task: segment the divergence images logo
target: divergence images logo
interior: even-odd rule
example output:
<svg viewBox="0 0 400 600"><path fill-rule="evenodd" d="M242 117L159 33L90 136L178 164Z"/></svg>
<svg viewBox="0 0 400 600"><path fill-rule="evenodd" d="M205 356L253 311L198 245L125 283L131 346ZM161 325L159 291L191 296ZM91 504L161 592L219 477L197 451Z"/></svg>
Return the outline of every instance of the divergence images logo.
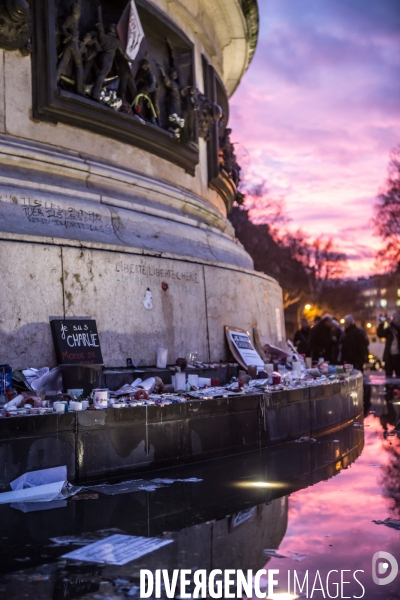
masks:
<svg viewBox="0 0 400 600"><path fill-rule="evenodd" d="M372 560L372 575L374 583L381 586L391 584L397 576L399 569L398 564L394 556L389 553L382 551L378 551L380 552L375 553ZM389 564L391 567L391 572L385 577L378 577L388 572ZM383 559L386 562L377 562Z"/></svg>

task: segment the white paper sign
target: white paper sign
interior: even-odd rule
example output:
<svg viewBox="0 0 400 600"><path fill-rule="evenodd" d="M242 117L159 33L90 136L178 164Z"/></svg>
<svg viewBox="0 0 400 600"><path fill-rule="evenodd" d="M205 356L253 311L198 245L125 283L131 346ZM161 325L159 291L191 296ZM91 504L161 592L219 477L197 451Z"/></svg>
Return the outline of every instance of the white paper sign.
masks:
<svg viewBox="0 0 400 600"><path fill-rule="evenodd" d="M122 566L162 547L173 542L173 540L164 540L156 538L149 538L133 536L129 536L120 534L116 534L109 537L64 555L61 557L81 561Z"/></svg>
<svg viewBox="0 0 400 600"><path fill-rule="evenodd" d="M131 0L130 9L129 23L128 30L128 37L126 51L127 55L133 60L135 59L139 51L140 45L144 37L144 33L143 29L134 0Z"/></svg>
<svg viewBox="0 0 400 600"><path fill-rule="evenodd" d="M254 365L263 369L265 364L255 349L252 343L248 334L230 330L229 333L230 338L242 358L242 359L247 366Z"/></svg>

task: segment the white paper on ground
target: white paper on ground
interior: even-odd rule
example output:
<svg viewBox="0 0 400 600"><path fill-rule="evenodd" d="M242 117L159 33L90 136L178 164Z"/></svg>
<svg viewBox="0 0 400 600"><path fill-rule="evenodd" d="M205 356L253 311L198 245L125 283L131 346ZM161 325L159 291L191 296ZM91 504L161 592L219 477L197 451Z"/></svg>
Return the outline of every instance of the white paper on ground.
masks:
<svg viewBox="0 0 400 600"><path fill-rule="evenodd" d="M142 480L136 480L132 481L128 481L114 484L101 484L94 486L87 487L85 488L99 493L103 493L107 495L115 495L124 493L128 493L140 491L153 491L163 486L159 484Z"/></svg>
<svg viewBox="0 0 400 600"><path fill-rule="evenodd" d="M32 368L22 371L29 386L35 391L42 390L49 391L53 390L60 391L62 390L62 379L60 367L56 367L51 370L47 367L44 367L38 370Z"/></svg>
<svg viewBox="0 0 400 600"><path fill-rule="evenodd" d="M287 558L286 556L278 553L276 549L265 549L264 552L264 554L270 557L275 558Z"/></svg>
<svg viewBox="0 0 400 600"><path fill-rule="evenodd" d="M158 478L154 479L150 481L157 484L162 484L169 485L175 482L194 483L204 481L201 479L196 478L178 479Z"/></svg>
<svg viewBox="0 0 400 600"><path fill-rule="evenodd" d="M71 545L86 546L95 542L103 540L112 536L116 534L121 534L125 535L123 531L117 528L108 528L108 529L93 531L95 532L86 532L79 536L62 536L51 538L49 539L57 545L62 545L66 546Z"/></svg>
<svg viewBox="0 0 400 600"><path fill-rule="evenodd" d="M44 367L40 369L30 368L23 370L22 371L22 372L25 377L25 378L29 385L32 385L32 383L35 379L39 379L49 372L50 369L48 367Z"/></svg>
<svg viewBox="0 0 400 600"><path fill-rule="evenodd" d="M208 398L220 396L238 396L235 392L230 391L225 388L216 388L210 387L205 389L200 389L194 392L189 393L189 396L195 398L204 398L204 397Z"/></svg>
<svg viewBox="0 0 400 600"><path fill-rule="evenodd" d="M290 551L288 552L296 562L300 562L306 558L309 555L300 553L294 551Z"/></svg>
<svg viewBox="0 0 400 600"><path fill-rule="evenodd" d="M18 408L23 400L24 398L22 394L20 394L5 404L3 408L6 410L8 410L14 408Z"/></svg>
<svg viewBox="0 0 400 600"><path fill-rule="evenodd" d="M152 377L146 379L140 383L139 387L145 390L149 393L150 393L154 390L156 383L156 381L154 377Z"/></svg>
<svg viewBox="0 0 400 600"><path fill-rule="evenodd" d="M130 395L134 395L139 389L137 386L129 385L130 384L126 384L116 391L111 391L110 393L110 397L126 396Z"/></svg>
<svg viewBox="0 0 400 600"><path fill-rule="evenodd" d="M105 539L91 544L62 556L64 558L95 563L108 564L120 566L124 565L164 546L171 543L174 540L164 540L156 538L148 538L116 534Z"/></svg>
<svg viewBox="0 0 400 600"><path fill-rule="evenodd" d="M28 472L13 480L10 484L11 490L19 490L63 481L63 482L67 480L67 466L59 466L61 467L56 467Z"/></svg>
<svg viewBox="0 0 400 600"><path fill-rule="evenodd" d="M101 484L93 486L86 486L85 489L87 489L108 495L114 495L142 491L154 491L162 487L173 484L175 482L193 483L203 481L196 478L182 479L156 478L149 481L147 480L134 480L113 484Z"/></svg>
<svg viewBox="0 0 400 600"><path fill-rule="evenodd" d="M71 486L67 480L67 470L66 466L57 467L39 470L26 473L17 478L9 484L13 491L0 493L0 504L11 503L39 503L44 502L46 503L57 500L63 500L81 491L82 487ZM13 507L22 510L18 505Z"/></svg>
<svg viewBox="0 0 400 600"><path fill-rule="evenodd" d="M5 492L0 494L0 504L19 502L48 502L59 498L62 490L66 482L64 480L53 483L22 489L14 490L10 492Z"/></svg>

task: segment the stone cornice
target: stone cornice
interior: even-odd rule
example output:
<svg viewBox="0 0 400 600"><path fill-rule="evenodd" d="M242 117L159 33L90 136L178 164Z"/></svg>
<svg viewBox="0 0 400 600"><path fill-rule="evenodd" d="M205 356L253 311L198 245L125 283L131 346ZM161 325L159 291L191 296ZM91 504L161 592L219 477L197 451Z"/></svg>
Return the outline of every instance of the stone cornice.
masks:
<svg viewBox="0 0 400 600"><path fill-rule="evenodd" d="M18 182L22 186L33 185L35 189L44 191L75 195L79 192L79 197L96 201L100 197L107 199L105 203L121 202L135 210L137 204L142 212L159 216L168 212L171 218L196 220L197 227L210 227L233 236L233 229L227 220L212 206L193 192L173 184L87 155L42 144L0 135L0 163L36 173L36 177L23 181L18 176L0 174L0 181L5 185L14 185ZM60 191L59 181L69 179L69 185ZM37 184L37 176L41 177L41 184Z"/></svg>
<svg viewBox="0 0 400 600"><path fill-rule="evenodd" d="M259 27L259 14L257 0L221 0L216 4L214 0L200 0L196 5L196 11L184 0L167 0L170 15L177 17L193 31L200 42L227 89L230 96L239 84L253 57L257 43Z"/></svg>

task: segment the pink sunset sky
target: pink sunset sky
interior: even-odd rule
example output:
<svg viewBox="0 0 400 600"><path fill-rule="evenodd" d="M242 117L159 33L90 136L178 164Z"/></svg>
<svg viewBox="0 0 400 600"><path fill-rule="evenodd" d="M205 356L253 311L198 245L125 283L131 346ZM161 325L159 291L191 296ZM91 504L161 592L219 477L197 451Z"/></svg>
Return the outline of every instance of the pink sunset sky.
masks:
<svg viewBox="0 0 400 600"><path fill-rule="evenodd" d="M230 123L238 154L242 161L244 182L265 182L272 197L285 197L291 228L301 228L313 237L323 234L334 237L337 246L349 259L348 276L366 276L374 271L375 253L381 241L374 237L371 223L373 204L386 179L390 150L400 144L400 6L397 0L259 0L261 24L259 42L255 57L240 86L232 98Z"/></svg>

